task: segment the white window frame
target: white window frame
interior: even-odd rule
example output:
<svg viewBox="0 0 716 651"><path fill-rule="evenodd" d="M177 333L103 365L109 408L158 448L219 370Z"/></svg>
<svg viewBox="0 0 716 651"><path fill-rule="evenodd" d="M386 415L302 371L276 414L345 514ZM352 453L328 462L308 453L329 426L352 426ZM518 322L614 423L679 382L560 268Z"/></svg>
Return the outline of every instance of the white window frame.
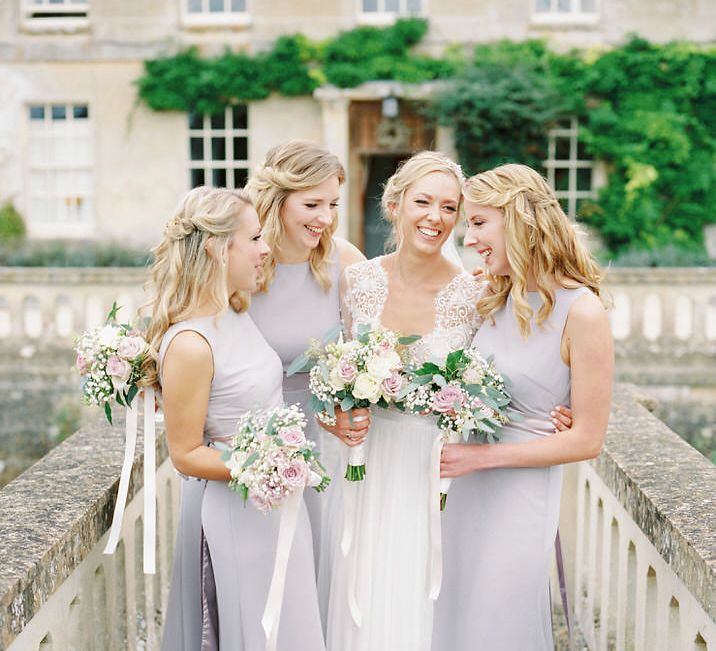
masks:
<svg viewBox="0 0 716 651"><path fill-rule="evenodd" d="M213 186L213 169L222 169L226 171L227 183L225 187L234 188L234 169L244 169L248 178L250 170L249 157L249 105L245 103L247 128L234 128L232 111L233 107L228 105L225 109L224 121L225 127L221 129L211 128L211 115L203 114L203 125L201 129L193 129L188 123L187 140L188 152L187 159L188 181L189 188L193 186L192 175L193 170L202 169L204 173L204 185ZM247 139L247 158L234 160L233 138L242 137ZM212 160L211 152L212 138L223 138L224 138L225 159L221 160ZM198 138L202 138L203 144L203 158L199 160L191 160L191 138ZM189 122L191 114L187 114L187 122Z"/></svg>
<svg viewBox="0 0 716 651"><path fill-rule="evenodd" d="M41 238L84 238L94 236L96 227L94 157L95 159L92 120L92 111L90 102L85 100L29 101L24 106L27 129L27 155L25 169L25 203L29 236ZM33 189L33 172L44 172L50 177L58 173L69 171L87 174L89 189L82 196L68 194L64 197L66 205L74 204L78 206L82 203L90 206L84 220L61 220L57 214L55 219L43 220L33 213L33 197L42 196L59 200L63 194L56 194L50 190L43 192ZM65 108L66 118L60 122L70 131L74 122L81 119L86 121L86 132L79 135L88 141L90 159L83 163L68 162L60 163L49 159L41 162L33 160L31 139L35 138L44 139L49 149L62 134L54 133L53 125L56 121L51 118L52 108L60 106ZM30 110L34 107L44 107L44 118L40 120L30 119ZM86 107L88 111L88 118L75 118L73 114L75 107Z"/></svg>
<svg viewBox="0 0 716 651"><path fill-rule="evenodd" d="M90 0L56 0L57 3L50 4L50 0L22 0L22 26L25 30L34 32L57 31L72 32L86 30L90 23L89 14Z"/></svg>
<svg viewBox="0 0 716 651"><path fill-rule="evenodd" d="M377 0L378 9L375 11L364 11L363 4L364 0L356 0L357 4L358 20L361 25L380 26L388 26L393 24L397 18L412 16L427 16L427 4L428 0L420 0L421 4L420 12L415 13L409 13L407 8L408 6L408 0L399 0L399 8L397 12L388 11L384 8L386 0Z"/></svg>
<svg viewBox="0 0 716 651"><path fill-rule="evenodd" d="M561 126L550 130L548 134L548 158L543 163L549 183L554 188L557 199L566 200L567 208L565 212L572 218L576 218L578 199L596 199L598 186L597 166L594 160L580 160L578 156L579 132L579 126L577 117L570 117L568 127ZM577 186L577 173L579 169L591 169L591 188L587 190L579 190ZM557 138L569 138L569 159L556 159ZM555 185L556 177L556 170L568 170L568 188L564 190L557 190Z"/></svg>
<svg viewBox="0 0 716 651"><path fill-rule="evenodd" d="M209 11L209 4L210 0L201 0L202 4L202 12L189 12L189 0L178 0L180 3L182 23L184 27L191 28L200 28L214 27L218 28L227 27L247 27L251 25L250 6L251 0L245 0L245 11L236 12L226 9L231 5L231 0L223 0L225 10L222 12L213 12Z"/></svg>
<svg viewBox="0 0 716 651"><path fill-rule="evenodd" d="M550 7L549 11L538 11L537 6L538 0L532 0L532 23L536 25L551 25L555 26L584 25L595 25L599 20L601 0L594 0L594 10L590 11L582 11L582 5L583 0L568 0L570 6L568 11L560 11L558 8L558 0L550 0Z"/></svg>

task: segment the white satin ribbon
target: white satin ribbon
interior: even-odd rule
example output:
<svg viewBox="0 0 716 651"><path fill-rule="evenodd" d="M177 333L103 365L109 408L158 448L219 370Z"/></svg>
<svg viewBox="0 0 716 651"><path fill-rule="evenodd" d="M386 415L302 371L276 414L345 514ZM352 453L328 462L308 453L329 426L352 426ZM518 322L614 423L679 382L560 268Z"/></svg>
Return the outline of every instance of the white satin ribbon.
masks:
<svg viewBox="0 0 716 651"><path fill-rule="evenodd" d="M281 512L276 553L271 582L265 607L261 622L267 640L266 651L276 651L279 623L284 593L287 567L294 536L304 488L301 487L289 496L281 507Z"/></svg>
<svg viewBox="0 0 716 651"><path fill-rule="evenodd" d="M355 523L357 493L360 482L353 482L345 480L343 484L343 510L344 514L343 525L343 533L341 543L341 553L347 560L347 594L349 609L352 618L357 627L361 628L362 616L356 597L357 569L356 551L353 547L353 542Z"/></svg>
<svg viewBox="0 0 716 651"><path fill-rule="evenodd" d="M431 449L430 464L429 509L429 528L430 538L428 587L430 600L436 600L440 593L443 569L442 562L442 542L441 535L440 502L441 483L440 474L440 460L443 443L442 434L438 434Z"/></svg>
<svg viewBox="0 0 716 651"><path fill-rule="evenodd" d="M155 574L156 503L155 448L155 432L154 389L148 388L143 391L144 405L144 531L143 546L144 550L143 565L145 574ZM125 449L118 491L108 540L103 553L110 555L115 552L120 538L123 518L126 507L130 479L137 439L138 409L139 396L138 395L132 405L126 408L125 435Z"/></svg>

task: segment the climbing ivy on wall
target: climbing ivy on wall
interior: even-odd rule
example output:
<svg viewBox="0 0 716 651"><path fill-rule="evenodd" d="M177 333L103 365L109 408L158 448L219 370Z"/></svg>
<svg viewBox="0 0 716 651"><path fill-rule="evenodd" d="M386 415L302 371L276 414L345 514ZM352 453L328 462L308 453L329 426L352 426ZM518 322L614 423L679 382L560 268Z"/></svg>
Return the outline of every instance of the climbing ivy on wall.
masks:
<svg viewBox="0 0 716 651"><path fill-rule="evenodd" d="M201 58L196 49L146 62L144 75L138 80L139 96L151 109L214 113L233 103L264 99L274 92L289 96L306 95L325 83L350 88L370 80L394 80L411 83L442 79L450 82L431 104L429 114L437 123L453 127L460 161L470 173L508 161L521 161L538 168L546 157L546 132L561 116L576 115L580 117L581 138L591 156L608 164L608 182L596 201L582 203L579 218L598 229L612 252L676 245L685 249L703 250L703 225L716 222L716 50L683 43L656 45L635 37L623 46L604 52L556 54L542 41L504 42L479 45L467 53L460 47L449 48L441 59L413 53L429 27L424 19L404 19L387 28L360 27L320 43L299 35L280 37L270 51L253 55L229 52L212 59Z"/></svg>

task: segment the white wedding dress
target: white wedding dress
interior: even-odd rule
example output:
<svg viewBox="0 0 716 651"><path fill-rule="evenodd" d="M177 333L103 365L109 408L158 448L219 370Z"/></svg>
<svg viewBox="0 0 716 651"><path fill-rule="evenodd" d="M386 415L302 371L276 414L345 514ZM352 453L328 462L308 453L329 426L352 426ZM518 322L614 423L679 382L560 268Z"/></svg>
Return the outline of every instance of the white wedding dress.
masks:
<svg viewBox="0 0 716 651"><path fill-rule="evenodd" d="M346 501L345 513L328 514L339 533L333 538L340 542L344 516L348 518L347 528L353 531L351 546L346 556L337 548L330 590L327 635L327 651L430 651L434 597L441 577L439 519L439 493L434 465L440 461L434 445L439 433L434 419L374 407L366 447L366 479L361 482L347 482L340 477ZM434 330L410 346L415 362L432 361L441 365L449 352L469 346L479 323L475 307L480 286L469 273L461 271L436 296ZM388 296L388 281L381 257L347 267L342 302L344 321L354 336L359 323L381 326L381 315Z"/></svg>

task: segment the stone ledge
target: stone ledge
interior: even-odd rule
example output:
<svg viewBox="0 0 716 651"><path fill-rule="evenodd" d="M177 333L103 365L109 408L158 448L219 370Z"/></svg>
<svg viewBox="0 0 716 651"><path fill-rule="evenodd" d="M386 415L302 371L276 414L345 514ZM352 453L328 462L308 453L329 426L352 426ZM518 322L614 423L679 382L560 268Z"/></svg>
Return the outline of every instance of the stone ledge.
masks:
<svg viewBox="0 0 716 651"><path fill-rule="evenodd" d="M716 620L716 500L716 467L645 408L635 387L625 384L618 384L613 398L612 411L604 452L592 464L609 489L712 619Z"/></svg>
<svg viewBox="0 0 716 651"><path fill-rule="evenodd" d="M0 649L7 647L48 598L67 578L97 543L110 526L118 485L124 445L124 420L116 417L114 428L102 420L80 430L48 454L0 491L0 530L3 536L0 551ZM142 438L140 434L129 487L129 501L143 486ZM164 436L159 434L157 444L157 466L165 459L168 453Z"/></svg>
<svg viewBox="0 0 716 651"><path fill-rule="evenodd" d="M43 285L78 285L95 284L122 285L135 286L140 289L147 276L147 269L143 267L18 267L0 267L0 285L38 284Z"/></svg>

